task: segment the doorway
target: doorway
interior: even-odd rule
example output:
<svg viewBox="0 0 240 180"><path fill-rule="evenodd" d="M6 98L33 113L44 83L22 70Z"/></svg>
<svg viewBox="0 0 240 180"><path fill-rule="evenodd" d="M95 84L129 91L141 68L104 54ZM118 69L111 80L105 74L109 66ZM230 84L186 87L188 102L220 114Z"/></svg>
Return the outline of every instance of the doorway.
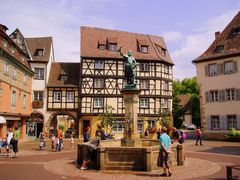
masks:
<svg viewBox="0 0 240 180"><path fill-rule="evenodd" d="M37 128L36 137L38 138L40 134L41 131L42 133L43 127L43 123L37 123L36 127L37 126L36 130Z"/></svg>

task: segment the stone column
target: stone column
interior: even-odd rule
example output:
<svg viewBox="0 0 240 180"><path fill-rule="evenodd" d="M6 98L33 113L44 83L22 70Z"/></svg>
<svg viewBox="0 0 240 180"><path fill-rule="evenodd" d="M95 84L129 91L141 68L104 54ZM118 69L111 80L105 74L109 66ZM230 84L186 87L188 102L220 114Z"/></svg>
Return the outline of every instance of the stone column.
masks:
<svg viewBox="0 0 240 180"><path fill-rule="evenodd" d="M121 142L121 145L124 146L141 146L141 141L139 135L138 128L137 130L137 125L138 115L137 117L138 109L139 98L138 95L139 95L141 91L137 89L125 89L127 90L122 90L121 92L123 96L125 105L125 125L124 136Z"/></svg>

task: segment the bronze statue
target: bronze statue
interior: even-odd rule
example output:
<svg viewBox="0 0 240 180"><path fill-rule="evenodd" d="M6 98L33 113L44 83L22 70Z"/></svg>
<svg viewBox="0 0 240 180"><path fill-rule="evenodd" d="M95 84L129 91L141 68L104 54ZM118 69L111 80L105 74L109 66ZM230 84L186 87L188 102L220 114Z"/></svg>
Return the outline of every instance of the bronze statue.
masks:
<svg viewBox="0 0 240 180"><path fill-rule="evenodd" d="M128 54L123 54L121 50L121 46L119 50L121 57L122 55L125 60L125 78L127 81L127 85L129 85L131 87L136 87L136 82L137 82L135 78L136 76L136 68L138 64L135 59L132 55L132 51L130 50L129 49Z"/></svg>

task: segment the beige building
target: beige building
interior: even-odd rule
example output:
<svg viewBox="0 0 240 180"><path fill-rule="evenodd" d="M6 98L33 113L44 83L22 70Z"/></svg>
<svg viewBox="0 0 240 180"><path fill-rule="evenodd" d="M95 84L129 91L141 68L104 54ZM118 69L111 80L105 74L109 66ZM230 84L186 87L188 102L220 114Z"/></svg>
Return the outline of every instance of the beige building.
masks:
<svg viewBox="0 0 240 180"><path fill-rule="evenodd" d="M219 132L221 134L227 133L227 130L232 129L230 128L240 129L240 109L239 111L240 103L240 11L238 13L222 32L215 32L215 39L208 49L200 56L192 61L196 66L197 72L197 76L198 82L200 86L200 90L201 122L203 127L212 135L218 135L214 137L222 138L224 136L219 136Z"/></svg>

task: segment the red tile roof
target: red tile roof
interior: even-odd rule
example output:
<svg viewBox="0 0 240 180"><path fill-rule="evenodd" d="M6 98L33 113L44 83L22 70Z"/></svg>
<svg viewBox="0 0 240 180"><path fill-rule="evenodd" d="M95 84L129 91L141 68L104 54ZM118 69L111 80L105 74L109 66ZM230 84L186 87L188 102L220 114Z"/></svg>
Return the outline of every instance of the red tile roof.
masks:
<svg viewBox="0 0 240 180"><path fill-rule="evenodd" d="M239 28L239 31L240 29L240 10L235 17L232 20L225 28L220 34L216 34L217 36L213 42L207 50L200 56L194 60L193 61L194 63L198 63L198 62L210 60L228 56L237 55L239 55L240 53L240 31L239 32L234 34L233 32L234 30ZM221 46L224 47L223 51L217 52L216 53L217 48L220 48Z"/></svg>
<svg viewBox="0 0 240 180"><path fill-rule="evenodd" d="M54 62L51 64L51 68L48 82L47 87L78 87L79 85L79 79L80 63L72 63L66 62L68 63L58 62ZM66 81L62 81L61 78L62 75L67 76L68 78Z"/></svg>
<svg viewBox="0 0 240 180"><path fill-rule="evenodd" d="M36 37L32 38L25 38L29 51L34 62L35 61L48 62L50 57L50 54L52 46L52 37ZM43 49L44 53L43 52L43 56L37 56L36 54L36 50L38 49Z"/></svg>
<svg viewBox="0 0 240 180"><path fill-rule="evenodd" d="M98 44L117 43L118 50L122 46L122 52L127 54L128 50L133 50L133 55L135 59L144 60L159 60L164 61L168 63L173 64L169 54L165 43L163 37L159 36L149 35L145 34L133 33L124 31L105 29L101 28L81 26L81 57L96 57L105 58L122 58L118 52L112 52L106 49L104 50L98 50ZM144 54L139 52L139 48L138 44L148 46L148 53ZM158 48L162 48L166 50L166 56L161 55Z"/></svg>

